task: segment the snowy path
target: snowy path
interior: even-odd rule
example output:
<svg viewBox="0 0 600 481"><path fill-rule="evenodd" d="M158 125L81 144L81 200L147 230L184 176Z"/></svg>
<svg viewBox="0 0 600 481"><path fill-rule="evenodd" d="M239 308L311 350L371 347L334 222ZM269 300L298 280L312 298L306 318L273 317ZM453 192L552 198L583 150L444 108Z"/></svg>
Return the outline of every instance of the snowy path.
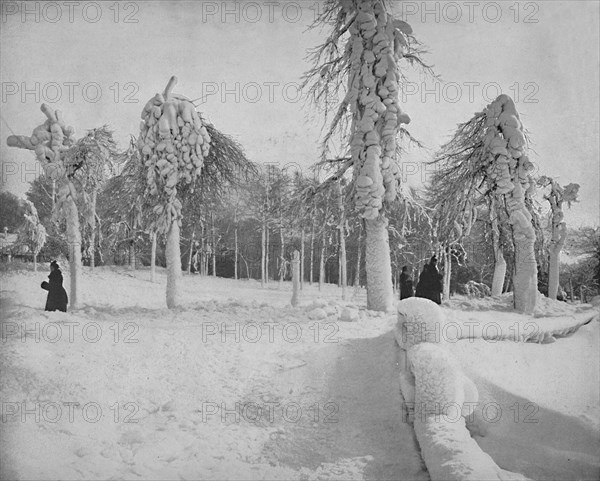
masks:
<svg viewBox="0 0 600 481"><path fill-rule="evenodd" d="M274 444L279 460L287 464L294 465L299 463L316 468L319 463L331 463L341 458L366 463L364 472L366 479L400 479L421 480L429 479L420 457L412 429L403 419L396 360L398 354L392 333L373 338L348 340L308 352L307 364L287 373L282 388L300 385L312 385L312 392L333 403L326 408L332 422L314 423L294 426L291 431L291 438ZM344 479L344 473L340 470L338 474Z"/></svg>

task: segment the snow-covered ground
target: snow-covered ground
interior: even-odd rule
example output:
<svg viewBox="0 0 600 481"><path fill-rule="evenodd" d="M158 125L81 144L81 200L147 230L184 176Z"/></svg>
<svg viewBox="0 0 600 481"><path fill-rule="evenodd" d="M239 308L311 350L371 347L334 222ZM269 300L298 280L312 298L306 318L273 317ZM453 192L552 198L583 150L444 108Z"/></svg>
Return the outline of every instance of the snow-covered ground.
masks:
<svg viewBox="0 0 600 481"><path fill-rule="evenodd" d="M276 281L263 290L258 282L184 276L182 308L172 311L165 309L164 272L159 272L158 283L151 283L149 272L105 267L82 275L82 308L66 313L44 313L45 292L38 286L47 273L22 272L3 274L1 289L2 332L0 390L1 401L0 474L3 479L429 479L411 424L406 422L399 385L400 354L393 332L397 317L365 311L365 291L349 289L350 299L343 303L337 286L305 287L298 308L289 307L290 283L279 290ZM599 323L597 319L571 335L546 344L461 339L446 345L478 388L481 401L497 402L504 411L498 423L484 423L475 439L500 467L536 479L599 479ZM460 297L444 309L450 319L488 321L510 315L504 301L471 301ZM556 312L557 317L569 317L574 311Z"/></svg>
<svg viewBox="0 0 600 481"><path fill-rule="evenodd" d="M1 445L3 479L40 479L428 479L410 426L404 422L395 361L398 351L390 331L392 318L361 312L358 322L338 322L338 288L328 285L320 295L316 286L306 288L300 307L290 308L290 284L278 291L276 282L263 290L257 282L190 276L184 278L184 307L174 311L165 309L164 272L156 285L149 281L149 272L102 268L83 274L83 308L67 313L44 313L44 291L38 288L46 273L7 274L2 278L2 313L3 327L1 391L3 414ZM365 304L363 290L353 302Z"/></svg>

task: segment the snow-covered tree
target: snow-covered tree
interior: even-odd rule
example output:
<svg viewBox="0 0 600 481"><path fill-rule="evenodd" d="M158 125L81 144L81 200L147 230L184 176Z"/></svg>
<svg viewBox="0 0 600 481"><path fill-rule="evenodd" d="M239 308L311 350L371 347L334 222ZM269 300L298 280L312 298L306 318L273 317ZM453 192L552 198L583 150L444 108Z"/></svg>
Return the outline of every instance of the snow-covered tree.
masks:
<svg viewBox="0 0 600 481"><path fill-rule="evenodd" d="M234 141L220 132L200 117L192 101L181 95L171 92L177 81L175 77L171 77L163 93L157 94L147 102L143 110L138 145L146 172L147 193L154 205L155 220L154 229L167 236L166 250L167 268L167 307L172 308L178 305L178 283L182 273L180 242L180 231L182 224L182 199L190 195L199 187L201 193L210 188L218 190L220 181L228 179L232 181L240 172L249 170L250 166L241 149ZM213 265L217 257L213 253Z"/></svg>
<svg viewBox="0 0 600 481"><path fill-rule="evenodd" d="M530 173L534 168L526 153L527 144L522 124L513 101L508 95L501 95L485 109L485 124L487 129L483 141L490 163L488 170L492 186L497 193L504 196L506 208L509 216L508 221L512 229L515 257L513 280L514 306L516 310L529 314L533 313L537 299L537 266L534 247L536 238L536 232L532 222L532 215L526 204L526 194L532 194L536 188Z"/></svg>
<svg viewBox="0 0 600 481"><path fill-rule="evenodd" d="M74 166L72 179L81 195L82 199L80 211L83 215L85 223L83 232L87 234L84 238L87 245L85 250L89 259L91 270L95 267L97 227L98 216L97 211L97 196L106 181L114 172L114 162L120 155L113 137L113 132L106 126L89 130L85 136L77 140L74 145L67 153L68 163Z"/></svg>
<svg viewBox="0 0 600 481"><path fill-rule="evenodd" d="M66 154L73 144L73 128L65 124L60 111L54 111L44 103L40 108L47 118L45 122L34 129L31 136L10 135L7 139L8 146L31 150L35 152L37 160L41 163L46 176L56 180L58 187L58 193L53 214L54 218L65 218L67 238L69 246L70 281L70 300L71 308L76 308L78 304L78 289L81 266L81 239L78 208L76 204L77 192L72 182L72 178L79 165L70 163Z"/></svg>
<svg viewBox="0 0 600 481"><path fill-rule="evenodd" d="M172 76L163 93L159 93L147 102L143 110L138 143L143 163L147 168L147 189L156 202L154 210L157 216L156 227L159 232L167 235L166 255L167 261L167 284L166 301L169 308L177 307L179 303L179 293L178 284L182 271L180 248L181 211L182 205L178 195L178 184L192 184L200 174L205 158L209 153L211 140L203 121L196 111L194 105L189 99L171 92L177 80Z"/></svg>
<svg viewBox="0 0 600 481"><path fill-rule="evenodd" d="M24 216L26 221L23 232L24 240L32 252L34 265L34 271L37 271L37 258L41 249L45 245L47 238L47 233L45 228L39 218L38 213L33 203L28 200L24 200L25 210Z"/></svg>
<svg viewBox="0 0 600 481"><path fill-rule="evenodd" d="M338 106L323 143L325 159L331 141L336 132L340 132L342 145L349 146L349 156L345 156L334 177L341 178L348 169L353 168L353 177L350 188L359 215L365 220L366 236L367 303L369 309L384 311L392 307L393 295L388 226L385 209L396 197L400 171L397 163L398 139L402 124L409 124L410 118L401 109L398 98L401 77L398 64L402 59L422 65L410 25L392 17L387 1L382 0L327 0L323 7L323 12L317 20L316 25L332 25L332 30L326 41L312 53L313 67L306 75L305 82L314 101L329 111L332 102ZM343 100L339 101L339 94L343 94Z"/></svg>
<svg viewBox="0 0 600 481"><path fill-rule="evenodd" d="M514 267L513 278L514 306L520 312L533 313L537 296L537 267L535 251L536 231L530 205L535 186L530 174L533 167L526 153L527 144L524 130L512 99L503 94L487 106L483 112L476 113L467 123L460 124L452 139L442 147L434 161L438 166L436 185L430 188L441 225L449 232L453 230L454 237L448 241L454 242L468 231L476 217L476 207L482 200L487 199L493 234L496 258L495 282L491 292L495 295L500 293L506 267L501 249L501 226L497 219L504 219L510 228L514 250Z"/></svg>
<svg viewBox="0 0 600 481"><path fill-rule="evenodd" d="M567 227L564 221L564 214L562 208L565 201L570 208L572 202L577 202L577 197L580 185L572 183L563 187L555 180L547 176L543 176L538 179L538 185L547 190L543 197L549 202L551 210L550 218L551 230L551 236L549 248L548 297L552 299L556 299L558 294L559 280L560 253L564 246L567 238Z"/></svg>
<svg viewBox="0 0 600 481"><path fill-rule="evenodd" d="M105 218L106 233L111 249L115 250L121 245L126 244L129 255L129 265L132 269L136 267L137 245L141 237L146 234L150 236L152 242L151 271L152 281L155 281L155 264L157 239L156 230L153 224L154 218L153 205L150 199L146 194L146 168L143 163L134 138L132 138L127 149L119 155L117 162L122 165L121 172L107 181L101 196L103 200L103 214Z"/></svg>

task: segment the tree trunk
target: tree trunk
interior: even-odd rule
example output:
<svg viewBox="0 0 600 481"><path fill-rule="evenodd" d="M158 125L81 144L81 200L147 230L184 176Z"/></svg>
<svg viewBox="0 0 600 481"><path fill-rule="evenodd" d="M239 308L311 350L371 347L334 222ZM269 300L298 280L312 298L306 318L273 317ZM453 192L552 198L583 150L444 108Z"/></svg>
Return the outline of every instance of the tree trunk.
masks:
<svg viewBox="0 0 600 481"><path fill-rule="evenodd" d="M238 278L238 260L239 256L238 247L238 234L237 211L237 206L236 209L234 213L234 279L237 280Z"/></svg>
<svg viewBox="0 0 600 481"><path fill-rule="evenodd" d="M212 273L213 277L216 277L216 259L217 245L214 220L214 214L215 213L211 212L211 219L212 241L212 253L213 269Z"/></svg>
<svg viewBox="0 0 600 481"><path fill-rule="evenodd" d="M323 284L325 280L325 258L326 250L325 233L323 230L322 238L320 255L319 274L319 291L321 291Z"/></svg>
<svg viewBox="0 0 600 481"><path fill-rule="evenodd" d="M77 309L79 301L78 288L81 269L81 237L78 210L76 205L72 196L68 195L69 196L65 199L66 205L67 238L69 245L70 283L70 291L69 300L71 309Z"/></svg>
<svg viewBox="0 0 600 481"><path fill-rule="evenodd" d="M269 258L270 238L268 226L267 224L266 229L266 243L265 264L265 283L268 284L269 282Z"/></svg>
<svg viewBox="0 0 600 481"><path fill-rule="evenodd" d="M192 233L190 244L190 252L188 258L188 262L187 271L188 275L191 274L191 270L193 255L195 239L195 229Z"/></svg>
<svg viewBox="0 0 600 481"><path fill-rule="evenodd" d="M265 287L265 279L266 271L265 267L266 261L266 225L263 218L262 228L261 235L261 287Z"/></svg>
<svg viewBox="0 0 600 481"><path fill-rule="evenodd" d="M97 193L95 189L91 195L91 203L92 219L90 227L91 231L90 240L90 250L89 248L90 256L90 269L93 271L95 267L95 260L96 228L96 205Z"/></svg>
<svg viewBox="0 0 600 481"><path fill-rule="evenodd" d="M316 221L313 217L313 221L311 231L310 257L310 265L309 280L309 284L312 286L314 278L314 245L315 227L315 223Z"/></svg>
<svg viewBox="0 0 600 481"><path fill-rule="evenodd" d="M35 252L34 251L33 256L34 272L37 272L37 252Z"/></svg>
<svg viewBox="0 0 600 481"><path fill-rule="evenodd" d="M279 289L281 290L283 287L283 280L285 273L285 261L286 263L285 255L284 234L283 229L280 225L279 233L280 231L280 239L281 249L280 258L279 281ZM279 220L282 222L282 219Z"/></svg>
<svg viewBox="0 0 600 481"><path fill-rule="evenodd" d="M494 256L495 261L491 292L491 296L497 296L502 294L507 267L500 241L500 235L498 219L496 209L496 201L493 197L490 204L490 212L492 228L492 233Z"/></svg>
<svg viewBox="0 0 600 481"><path fill-rule="evenodd" d="M515 266L513 280L514 306L517 311L527 314L532 314L535 308L537 297L537 266L534 249L535 237L535 231L531 221L531 215L525 205L523 188L517 177L514 181L515 186L510 195L510 199L507 203L510 210L509 222L512 227L515 250Z"/></svg>
<svg viewBox="0 0 600 481"><path fill-rule="evenodd" d="M167 277L166 302L169 309L177 307L180 301L179 296L179 289L178 285L182 273L180 245L180 230L178 221L174 221L169 228L166 247Z"/></svg>
<svg viewBox="0 0 600 481"><path fill-rule="evenodd" d="M548 289L548 298L556 300L559 286L559 275L560 253L565 243L567 235L567 230L565 222L555 222L553 219L552 239L549 248L549 266Z"/></svg>
<svg viewBox="0 0 600 481"><path fill-rule="evenodd" d="M304 281L305 248L305 232L304 227L302 227L301 235L301 239L300 262L300 288L302 291L303 287Z"/></svg>
<svg viewBox="0 0 600 481"><path fill-rule="evenodd" d="M491 296L497 296L502 294L507 267L507 265L503 255L502 249L499 247L494 248L495 257L495 261L492 285Z"/></svg>
<svg viewBox="0 0 600 481"><path fill-rule="evenodd" d="M155 269L156 262L156 258L157 238L157 234L154 230L151 234L152 245L151 250L151 282L156 282L156 267Z"/></svg>
<svg viewBox="0 0 600 481"><path fill-rule="evenodd" d="M356 268L354 282L354 287L360 287L360 278L361 258L362 250L361 246L362 236L362 224L361 224L358 231L357 246L357 255Z"/></svg>
<svg viewBox="0 0 600 481"><path fill-rule="evenodd" d="M573 287L572 278L569 279L569 284L570 298L571 302L574 302L575 298L574 297L574 289Z"/></svg>
<svg viewBox="0 0 600 481"><path fill-rule="evenodd" d="M367 283L367 308L371 310L380 311L388 311L392 309L393 305L393 296L389 239L387 227L389 222L384 216L380 215L374 219L366 219L366 261Z"/></svg>
<svg viewBox="0 0 600 481"><path fill-rule="evenodd" d="M450 296L450 291L451 269L451 249L449 245L443 250L444 260L444 264L443 287L443 294L444 300L449 300Z"/></svg>
<svg viewBox="0 0 600 481"><path fill-rule="evenodd" d="M345 215L344 217L344 222L340 226L340 254L341 274L342 300L346 300L347 296L347 257L345 239L345 229L344 225L345 221Z"/></svg>
<svg viewBox="0 0 600 481"><path fill-rule="evenodd" d="M298 303L299 299L300 281L300 262L299 253L296 249L293 254L292 267L292 288L293 292L291 301L291 305L295 307Z"/></svg>

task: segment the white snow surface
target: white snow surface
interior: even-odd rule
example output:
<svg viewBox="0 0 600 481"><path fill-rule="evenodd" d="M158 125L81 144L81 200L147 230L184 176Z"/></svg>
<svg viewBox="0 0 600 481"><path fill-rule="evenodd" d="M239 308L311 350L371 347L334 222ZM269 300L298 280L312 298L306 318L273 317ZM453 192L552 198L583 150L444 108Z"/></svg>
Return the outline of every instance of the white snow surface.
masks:
<svg viewBox="0 0 600 481"><path fill-rule="evenodd" d="M262 289L259 282L196 276L182 277L181 308L168 310L165 303L166 271L157 269L157 283L150 282L150 271L105 267L82 271L81 308L69 313L44 313L45 293L39 286L46 272L4 272L1 284L2 333L0 391L4 419L0 428L0 479L300 479L304 480L351 479L429 480L411 426L403 420L397 373L398 352L392 330L394 318L365 310L365 290L352 291L355 298L342 304L338 287L325 285L322 292L305 284L298 308L290 308L291 284L286 282L280 292L275 282ZM345 307L354 313L346 323L337 319ZM68 287L68 269L64 269Z"/></svg>
<svg viewBox="0 0 600 481"><path fill-rule="evenodd" d="M401 399L412 381L402 369L408 361L395 344L396 316L366 310L366 291L348 289L352 299L341 302L341 289L327 284L320 293L316 286L305 285L297 308L290 307L291 284L271 283L263 290L258 282L185 275L181 280L181 308L168 311L165 304L166 271L157 269L157 283L150 282L150 271L103 267L91 272L84 267L80 289L80 309L66 313L44 313L45 293L39 286L46 272L5 272L1 278L0 418L0 479L387 479L425 480L441 476L434 465L426 469L423 459L453 438L456 447L454 473L466 468L491 469L490 479L510 479L512 470L533 479L598 479L599 323L596 319L571 334L566 332L589 315L591 306L577 307L550 302L533 317L514 317L507 297L472 300L460 297L443 307L439 335L447 337L440 360L450 355L467 400L477 393L479 403L472 423L436 421L415 425L416 435L432 443L421 452ZM544 336L521 335L526 323L549 319L564 337L545 339L544 343L468 339L469 323L503 322L502 329L522 329L514 338L544 341ZM504 414L498 423L485 422L479 405L493 401L501 405ZM538 419L538 423L513 422L515 401L521 419ZM452 321L462 329L460 340L454 338ZM64 267L65 285L69 285L68 269ZM476 387L468 393L469 378ZM416 341L413 349L425 349Z"/></svg>

